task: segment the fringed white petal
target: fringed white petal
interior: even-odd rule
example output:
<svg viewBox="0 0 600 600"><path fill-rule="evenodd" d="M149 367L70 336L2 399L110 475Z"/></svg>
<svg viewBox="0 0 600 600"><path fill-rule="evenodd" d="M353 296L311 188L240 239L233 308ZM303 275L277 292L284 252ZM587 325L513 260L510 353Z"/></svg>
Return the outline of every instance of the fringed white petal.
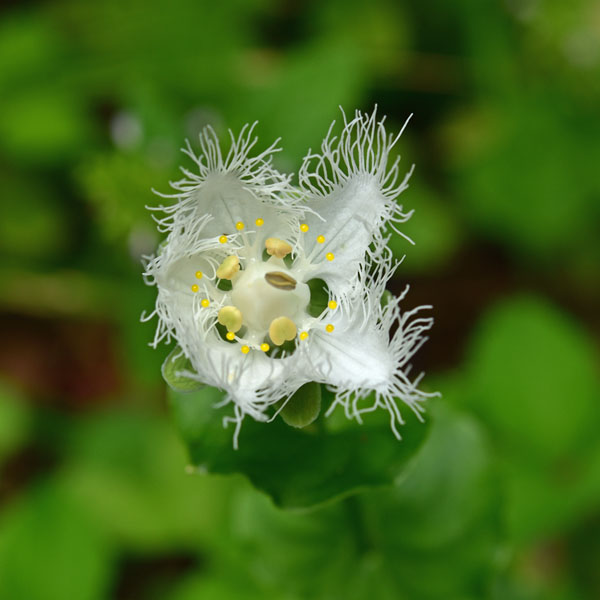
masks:
<svg viewBox="0 0 600 600"><path fill-rule="evenodd" d="M347 417L361 421L361 414L381 407L389 411L391 426L395 435L400 438L397 425L404 422L400 413L399 402L404 403L419 416L423 410L422 402L432 395L418 389L421 375L412 380L408 376L410 369L409 361L417 350L426 341L425 332L433 325L433 319L420 317L418 313L431 307L425 305L402 314L399 306L409 288L399 298L390 297L386 305L382 305L382 298L386 283L393 273L396 266L383 240L380 261L371 268L367 266L360 270L352 292L344 294L337 309L326 316L326 322L335 328L329 333L323 328L311 333L310 354L316 366L313 379L329 385L337 394L329 412L339 405L343 406ZM390 330L396 329L390 340Z"/></svg>
<svg viewBox="0 0 600 600"><path fill-rule="evenodd" d="M258 140L252 135L256 123L251 126L245 126L237 138L230 130L231 145L228 153L224 155L215 132L211 127L205 128L199 137L200 143L200 153L196 156L188 140L182 151L195 162L196 172L182 167L184 178L170 184L176 193L171 194L155 193L164 198L173 200L173 204L156 206L150 209L164 213L164 217L156 219L161 231L169 232L179 227L190 226L197 219L201 219L209 213L212 217L207 234L214 236L236 232L235 226L238 221L248 225L270 207L275 207L282 211L294 213L303 212L299 204L299 197L290 183L291 175L283 175L272 166L272 155L280 150L277 146L278 140L257 156L249 155Z"/></svg>
<svg viewBox="0 0 600 600"><path fill-rule="evenodd" d="M396 203L397 198L407 187L412 168L400 182L398 160L388 167L389 155L404 129L395 137L387 135L384 125L384 118L378 121L375 109L371 115L357 113L349 123L344 114L344 128L339 138L333 136L331 127L321 147L321 154L308 153L299 172L300 186L307 195L307 203L317 215L307 215L306 220L314 234L305 238L305 250L319 266L317 275L330 282L345 288L349 287L349 279L365 261L369 246L375 240L380 239L387 222L393 226L408 220L413 212L403 212L402 206ZM325 237L325 242L319 244L316 237L320 234ZM327 260L328 253L333 254L334 260Z"/></svg>
<svg viewBox="0 0 600 600"><path fill-rule="evenodd" d="M227 393L221 405L233 404L233 415L225 418L225 423L236 422L234 444L237 448L237 438L243 418L247 415L259 421L266 421L271 417L267 410L279 401L295 392L304 382L298 366L298 361L292 356L279 359L272 359L259 352L242 354L237 344L219 343L216 339L205 338L200 334L186 335L187 346L184 351L196 371L183 373L187 377L216 387Z"/></svg>
<svg viewBox="0 0 600 600"><path fill-rule="evenodd" d="M399 407L404 403L420 418L424 409L422 404L425 399L435 395L418 389L422 374L412 379L409 376L410 367L408 361L426 340L425 333L432 326L432 319L417 316L417 312L430 307L421 307L405 314L401 313L395 301L384 309L380 321L375 329L346 328L336 327L337 335L321 333L315 336L313 352L324 358L319 380L330 385L336 395L335 400L329 410L328 415L339 405L343 406L346 416L360 421L363 413L383 408L389 412L391 427L396 437L401 438L397 425L405 424ZM390 341L387 337L389 320L398 328Z"/></svg>

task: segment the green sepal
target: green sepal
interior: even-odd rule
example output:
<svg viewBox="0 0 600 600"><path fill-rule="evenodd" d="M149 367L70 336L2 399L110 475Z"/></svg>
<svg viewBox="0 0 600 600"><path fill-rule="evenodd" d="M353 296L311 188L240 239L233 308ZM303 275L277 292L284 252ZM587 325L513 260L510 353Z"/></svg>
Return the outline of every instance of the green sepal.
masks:
<svg viewBox="0 0 600 600"><path fill-rule="evenodd" d="M163 377L167 383L174 391L181 392L192 392L197 391L203 388L204 384L188 377L183 376L181 373L185 371L194 372L194 367L178 345L166 358L162 366L162 373Z"/></svg>
<svg viewBox="0 0 600 600"><path fill-rule="evenodd" d="M286 401L279 414L287 425L297 428L302 428L307 426L314 422L320 414L321 406L321 384L314 382L310 382L300 387L293 396Z"/></svg>

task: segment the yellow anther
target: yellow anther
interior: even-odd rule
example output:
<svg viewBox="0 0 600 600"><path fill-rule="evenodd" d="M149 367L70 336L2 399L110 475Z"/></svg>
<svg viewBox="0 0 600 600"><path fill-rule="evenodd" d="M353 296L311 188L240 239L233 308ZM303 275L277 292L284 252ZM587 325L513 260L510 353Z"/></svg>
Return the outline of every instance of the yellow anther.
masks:
<svg viewBox="0 0 600 600"><path fill-rule="evenodd" d="M195 284L194 283L191 287L192 292L197 293L199 290L199 286Z"/></svg>
<svg viewBox="0 0 600 600"><path fill-rule="evenodd" d="M275 345L280 346L286 341L292 340L296 337L297 331L295 323L287 317L281 317L276 318L272 321L269 327L269 336Z"/></svg>
<svg viewBox="0 0 600 600"><path fill-rule="evenodd" d="M328 305L329 309L333 310L337 308L337 302L334 300L330 300L328 303Z"/></svg>
<svg viewBox="0 0 600 600"><path fill-rule="evenodd" d="M309 226L306 224L304 223L300 225L300 230L304 233L308 232L309 230Z"/></svg>
<svg viewBox="0 0 600 600"><path fill-rule="evenodd" d="M203 299L201 302L201 306L205 308L206 308L210 305L210 301L207 299Z"/></svg>
<svg viewBox="0 0 600 600"><path fill-rule="evenodd" d="M290 244L280 239L276 238L268 238L265 242L266 251L270 256L274 256L278 258L283 258L287 255L292 252L292 248Z"/></svg>
<svg viewBox="0 0 600 600"><path fill-rule="evenodd" d="M222 235L219 237L219 241L221 244L225 244L228 240L227 236L226 235Z"/></svg>
<svg viewBox="0 0 600 600"><path fill-rule="evenodd" d="M302 341L306 340L309 336L308 332L304 331L302 331L299 336L300 340L302 340Z"/></svg>
<svg viewBox="0 0 600 600"><path fill-rule="evenodd" d="M238 332L242 325L242 313L236 306L224 306L219 310L217 318L219 323L227 328L228 332Z"/></svg>
<svg viewBox="0 0 600 600"><path fill-rule="evenodd" d="M263 343L260 345L260 349L264 352L268 352L270 348L269 344L267 343Z"/></svg>
<svg viewBox="0 0 600 600"><path fill-rule="evenodd" d="M334 254L330 252L326 254L326 259L329 261L333 261L334 259Z"/></svg>
<svg viewBox="0 0 600 600"><path fill-rule="evenodd" d="M195 273L195 277L198 279L200 279L204 276L203 275L202 271L198 271Z"/></svg>
<svg viewBox="0 0 600 600"><path fill-rule="evenodd" d="M226 337L228 340L233 341L235 338L235 333L230 331L226 333Z"/></svg>
<svg viewBox="0 0 600 600"><path fill-rule="evenodd" d="M241 352L244 354L248 354L250 350L249 346L245 345L244 344L241 348Z"/></svg>
<svg viewBox="0 0 600 600"><path fill-rule="evenodd" d="M323 235L319 235L318 237L317 235L316 241L320 244L324 243L325 241L325 237Z"/></svg>
<svg viewBox="0 0 600 600"><path fill-rule="evenodd" d="M239 231L243 230L245 226L243 222L239 221L235 224L236 229Z"/></svg>
<svg viewBox="0 0 600 600"><path fill-rule="evenodd" d="M235 255L230 255L223 261L217 270L216 273L217 278L230 280L236 275L240 268L239 262L239 258Z"/></svg>
<svg viewBox="0 0 600 600"><path fill-rule="evenodd" d="M329 333L333 332L334 330L334 325L332 324L327 324L325 328L325 330Z"/></svg>
<svg viewBox="0 0 600 600"><path fill-rule="evenodd" d="M256 226L260 227L264 224L264 220L261 218L257 218L255 221Z"/></svg>

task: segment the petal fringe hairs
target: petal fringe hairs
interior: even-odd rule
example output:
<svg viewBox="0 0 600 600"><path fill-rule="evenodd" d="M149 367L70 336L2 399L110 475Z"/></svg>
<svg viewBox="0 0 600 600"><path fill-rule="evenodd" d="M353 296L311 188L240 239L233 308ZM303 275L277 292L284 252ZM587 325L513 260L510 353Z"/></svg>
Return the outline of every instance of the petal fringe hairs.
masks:
<svg viewBox="0 0 600 600"><path fill-rule="evenodd" d="M292 175L279 173L271 163L279 140L264 151L253 156L255 125L245 126L237 137L230 131L231 147L225 155L214 132L209 126L199 135L200 151L196 155L188 141L182 151L194 162L194 171L182 167L183 179L171 183L174 194L157 194L169 202L151 209L159 230L167 234L156 255L144 258L146 284L158 287L155 308L141 319L159 318L153 345L174 340L193 368L178 375L222 389L225 393L223 403L234 407L223 423L235 422L234 447L245 415L264 422L276 417L274 405L289 398L304 384L311 381L326 384L336 397L327 414L341 404L347 417L361 422L362 414L382 408L389 412L392 433L400 440L398 425L404 424L399 405L406 404L422 421L423 401L434 395L418 389L422 374L410 379L410 359L427 339L424 335L434 320L420 316L426 305L404 313L399 306L407 291L395 298L384 289L398 265L387 244L389 227L404 237L399 227L411 217L396 200L407 187L412 168L400 181L398 159L388 166L390 152L403 132L389 137L375 110L370 114L357 113L350 121L343 113L343 130L338 139L329 129L319 153L309 151L299 172L299 186L292 185ZM314 289L327 298L320 311L314 311Z"/></svg>

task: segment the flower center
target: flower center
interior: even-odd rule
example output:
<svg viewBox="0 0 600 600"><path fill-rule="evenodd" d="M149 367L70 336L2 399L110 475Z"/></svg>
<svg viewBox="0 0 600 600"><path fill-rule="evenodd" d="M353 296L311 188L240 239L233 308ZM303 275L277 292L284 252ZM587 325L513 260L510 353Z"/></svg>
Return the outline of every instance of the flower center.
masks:
<svg viewBox="0 0 600 600"><path fill-rule="evenodd" d="M230 342L238 341L242 353L248 354L251 349L269 352L272 346L283 346L297 337L301 342L309 338L308 330L322 311L315 314L307 309L311 300L311 290L319 280L309 281L310 286L302 281L312 272L310 260L314 258L315 250L301 260L294 260L291 269L284 260L293 251L290 243L275 237L268 237L264 242L264 250L257 241L251 244L243 233L244 247L235 249L225 247L226 253L215 270L216 281L207 286L204 271L195 269L211 269L214 265L206 260L204 265L199 259L192 261L196 283L191 284L189 288L195 294L204 293L199 305L205 310L213 306L210 288L215 284L218 289L212 291L216 296L217 305L207 314L211 317L216 314L220 336ZM228 244L229 238L224 233L218 238L219 244ZM326 307L331 311L337 307L337 302L331 299ZM234 225L239 232L244 230L245 224L241 220ZM333 332L334 324L327 324L323 329L329 333ZM325 236L319 235L316 240L318 245L325 243ZM189 276L188 265L184 260L180 266ZM309 229L308 225L300 224L300 231L305 234ZM256 218L256 227L261 227L264 223L263 218ZM335 258L331 252L324 257L330 261ZM290 352L290 345L285 345L284 352ZM175 270L171 277L174 282L177 278ZM264 261L264 252L270 257ZM313 308L318 308L318 301Z"/></svg>
<svg viewBox="0 0 600 600"><path fill-rule="evenodd" d="M295 323L303 316L310 299L310 289L305 283L299 282L294 278L293 272L289 271L279 259L274 265L272 261L263 262L255 259L247 262L245 268L233 282L231 298L233 305L241 312L242 322L248 329L246 337L250 338L261 339L266 335L272 323L277 319L285 316L286 320L279 323L286 323L288 319Z"/></svg>

